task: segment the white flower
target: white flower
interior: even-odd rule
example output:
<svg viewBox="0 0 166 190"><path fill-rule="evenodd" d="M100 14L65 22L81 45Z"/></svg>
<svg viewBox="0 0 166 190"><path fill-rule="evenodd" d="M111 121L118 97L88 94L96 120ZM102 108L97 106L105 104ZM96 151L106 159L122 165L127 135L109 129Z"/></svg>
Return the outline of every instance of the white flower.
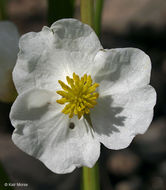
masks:
<svg viewBox="0 0 166 190"><path fill-rule="evenodd" d="M22 36L20 40L20 51L16 65L14 69L13 76L16 88L19 94L11 109L10 118L12 123L15 128L12 138L15 144L23 151L39 159L52 171L58 173L67 173L72 171L77 167L83 166L92 167L98 159L100 152L100 142L110 149L121 149L128 146L136 134L141 134L145 132L150 124L153 116L153 110L156 100L156 94L153 88L149 84L151 68L151 63L149 58L145 53L138 49L131 48L104 50L94 32L89 26L74 19L64 19L56 22L49 28L44 26L41 32L37 33L32 32Z"/></svg>
<svg viewBox="0 0 166 190"><path fill-rule="evenodd" d="M0 25L0 101L9 102L13 102L16 97L16 93L17 95L15 88L13 84L12 77L12 71L16 62L18 50L19 50L18 45L19 39L19 35L16 27L13 23L4 21L2 22L1 20Z"/></svg>

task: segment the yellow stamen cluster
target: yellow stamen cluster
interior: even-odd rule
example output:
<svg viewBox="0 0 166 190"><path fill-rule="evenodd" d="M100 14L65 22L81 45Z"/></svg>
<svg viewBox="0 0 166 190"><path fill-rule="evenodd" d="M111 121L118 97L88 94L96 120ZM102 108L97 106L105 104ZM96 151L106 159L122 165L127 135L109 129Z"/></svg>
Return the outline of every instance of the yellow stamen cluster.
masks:
<svg viewBox="0 0 166 190"><path fill-rule="evenodd" d="M60 104L65 104L65 106L63 110L62 109L62 113L67 114L69 114L69 118L72 118L74 114L78 116L79 120L84 114L89 114L90 112L90 108L93 108L97 103L96 101L99 95L96 91L96 88L100 85L96 83L94 83L93 85L91 75L84 74L84 76L80 78L79 76L74 73L73 74L73 78L71 78L68 76L67 75L66 79L69 85L67 85L63 82L60 80L58 81L61 86L63 90L57 91L58 94L62 96L63 97L56 102Z"/></svg>

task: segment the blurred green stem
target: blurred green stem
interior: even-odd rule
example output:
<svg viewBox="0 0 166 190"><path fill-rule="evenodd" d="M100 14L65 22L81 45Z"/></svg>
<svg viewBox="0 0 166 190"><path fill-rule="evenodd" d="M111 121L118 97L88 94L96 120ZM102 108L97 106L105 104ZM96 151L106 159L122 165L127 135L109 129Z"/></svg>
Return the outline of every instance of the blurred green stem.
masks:
<svg viewBox="0 0 166 190"><path fill-rule="evenodd" d="M96 165L92 168L83 167L82 184L82 190L100 190L99 175L98 169L98 165L96 162ZM81 21L89 25L94 29L95 29L94 20L94 0L81 0L81 5L80 9L81 13Z"/></svg>
<svg viewBox="0 0 166 190"><path fill-rule="evenodd" d="M98 163L96 163L96 165L92 168L83 167L83 185L82 189L85 190L100 190L99 175Z"/></svg>
<svg viewBox="0 0 166 190"><path fill-rule="evenodd" d="M48 0L48 24L50 25L57 20L64 18L72 18L74 13L74 10L75 0Z"/></svg>
<svg viewBox="0 0 166 190"><path fill-rule="evenodd" d="M10 182L8 177L1 163L0 164L0 190L13 190L13 188L7 185L4 184L9 184Z"/></svg>
<svg viewBox="0 0 166 190"><path fill-rule="evenodd" d="M7 5L7 0L0 0L0 20L4 20L8 18L7 15L6 7Z"/></svg>
<svg viewBox="0 0 166 190"><path fill-rule="evenodd" d="M81 0L81 20L82 22L87 24L90 25L94 30L94 0Z"/></svg>
<svg viewBox="0 0 166 190"><path fill-rule="evenodd" d="M100 35L101 29L101 24L102 16L103 2L105 0L96 0L95 9L95 16L94 20L95 24L95 31L98 36Z"/></svg>

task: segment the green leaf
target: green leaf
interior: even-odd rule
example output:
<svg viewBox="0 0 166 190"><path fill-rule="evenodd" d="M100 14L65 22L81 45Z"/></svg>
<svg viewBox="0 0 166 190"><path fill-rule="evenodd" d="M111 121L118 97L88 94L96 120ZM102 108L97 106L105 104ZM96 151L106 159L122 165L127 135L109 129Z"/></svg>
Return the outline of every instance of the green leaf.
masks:
<svg viewBox="0 0 166 190"><path fill-rule="evenodd" d="M0 164L0 190L12 190L14 189L10 186L7 185L12 182L9 181L9 179L1 163Z"/></svg>
<svg viewBox="0 0 166 190"><path fill-rule="evenodd" d="M48 24L50 25L57 20L64 18L72 18L74 14L74 10L75 0L48 0Z"/></svg>
<svg viewBox="0 0 166 190"><path fill-rule="evenodd" d="M7 4L7 0L0 0L0 20L7 20L8 18L6 8Z"/></svg>
<svg viewBox="0 0 166 190"><path fill-rule="evenodd" d="M95 19L94 17L95 21L95 31L98 36L100 36L101 28L102 13L103 7L103 1L105 0L96 0L95 7Z"/></svg>

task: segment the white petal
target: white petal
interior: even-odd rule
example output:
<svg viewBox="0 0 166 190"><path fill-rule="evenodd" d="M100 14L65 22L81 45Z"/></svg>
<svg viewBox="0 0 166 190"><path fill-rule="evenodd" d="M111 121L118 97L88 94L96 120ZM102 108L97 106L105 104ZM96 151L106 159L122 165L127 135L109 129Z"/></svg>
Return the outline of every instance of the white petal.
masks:
<svg viewBox="0 0 166 190"><path fill-rule="evenodd" d="M130 143L136 134L141 134L145 132L149 126L152 120L153 114L153 108L156 102L156 94L154 90L150 85L145 87L131 91L128 93L117 94L103 97L98 99L98 105L92 110L91 115L93 125L99 140L101 142L107 147L111 149L117 149L126 148Z"/></svg>
<svg viewBox="0 0 166 190"><path fill-rule="evenodd" d="M132 89L133 89L145 86L145 85L149 84L150 78L151 66L151 62L149 56L147 55L142 51L138 49L132 48L123 48L121 49L103 50L99 51L95 58L95 66L92 70L98 70L98 72L94 74L96 74L95 79L100 85L99 90L100 96L102 96L112 94L128 92Z"/></svg>
<svg viewBox="0 0 166 190"><path fill-rule="evenodd" d="M75 72L80 75L81 75L90 70L89 68L93 63L94 58L99 49L103 48L102 47L95 33L89 26L84 24L77 20L73 19L63 19L54 23L50 28L44 27L41 32L37 33L29 33L23 36L20 41L20 52L18 58L17 64L14 70L13 76L16 87L19 93L35 87L40 88L56 90L60 87L56 81L61 80L65 81L66 74L70 76Z"/></svg>
<svg viewBox="0 0 166 190"><path fill-rule="evenodd" d="M15 96L16 95L14 86L12 80L12 71L15 64L18 51L18 45L19 35L16 27L13 23L9 22L0 22L0 90L0 100L10 102L14 100Z"/></svg>
<svg viewBox="0 0 166 190"><path fill-rule="evenodd" d="M92 28L85 24L75 19L63 19L54 23L51 27L51 28L54 32L56 43L55 42L56 49L63 49L60 47L63 47L64 51L68 51L69 53L68 57L70 57L71 64L70 65L71 69L75 72L81 75L80 70L84 70L81 72L89 72L89 69L92 64L93 66L94 57L95 57L97 53L102 47L95 33L92 29Z"/></svg>
<svg viewBox="0 0 166 190"><path fill-rule="evenodd" d="M61 108L59 109L57 104L54 101L54 94L50 92L43 90L31 90L24 94L19 95L12 107L10 116L12 124L16 127L12 136L13 141L20 149L29 154L37 158L43 162L49 169L56 173L67 173L72 171L76 168L84 165L90 167L94 165L98 158L100 153L100 144L94 137L93 132L88 125L85 120L79 120L76 118L69 120L68 116L60 112ZM74 129L69 129L70 122L73 122L75 125Z"/></svg>

